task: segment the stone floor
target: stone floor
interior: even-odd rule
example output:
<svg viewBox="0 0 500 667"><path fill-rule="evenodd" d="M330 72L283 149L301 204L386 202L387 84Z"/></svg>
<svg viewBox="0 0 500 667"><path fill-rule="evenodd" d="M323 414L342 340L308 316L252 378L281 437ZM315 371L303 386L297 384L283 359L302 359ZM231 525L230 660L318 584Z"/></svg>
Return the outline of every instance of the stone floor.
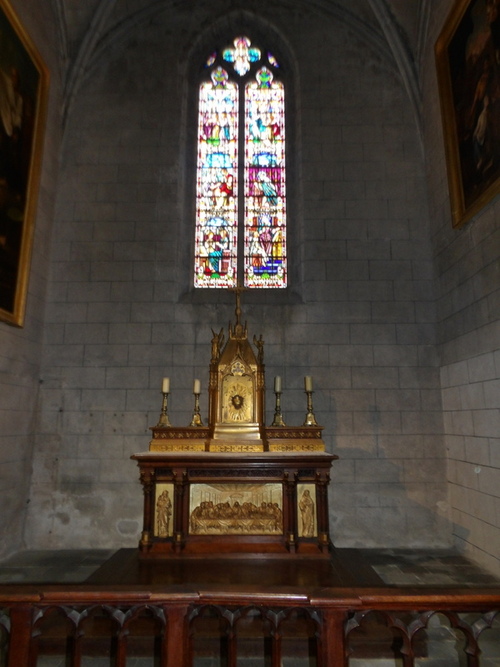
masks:
<svg viewBox="0 0 500 667"><path fill-rule="evenodd" d="M13 583L82 583L92 574L107 560L112 556L115 550L95 549L81 549L79 550L43 550L21 551L0 562L0 584Z"/></svg>
<svg viewBox="0 0 500 667"><path fill-rule="evenodd" d="M461 555L453 551L433 550L426 551L406 550L387 550L362 550L373 569L386 584L398 586L424 586L471 587L494 586L500 584L500 578L496 577Z"/></svg>

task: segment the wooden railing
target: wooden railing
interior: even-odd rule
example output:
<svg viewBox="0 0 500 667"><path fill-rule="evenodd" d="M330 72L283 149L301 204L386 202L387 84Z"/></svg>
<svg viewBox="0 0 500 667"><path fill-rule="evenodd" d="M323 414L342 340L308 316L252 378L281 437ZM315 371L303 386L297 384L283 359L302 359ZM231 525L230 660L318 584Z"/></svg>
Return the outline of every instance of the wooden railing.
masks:
<svg viewBox="0 0 500 667"><path fill-rule="evenodd" d="M241 667L247 664L275 667L295 666L342 667L349 665L377 665L377 659L393 658L396 665L416 667L424 660L431 666L433 657L450 650L450 661L438 663L472 667L500 665L500 592L468 593L405 593L401 591L383 591L327 590L318 595L261 594L181 592L164 594L160 591L89 590L81 586L68 590L56 585L37 593L30 588L6 586L0 588L0 667L42 667L48 657L60 657L60 664L75 667L91 666L93 657L107 657L112 667L126 667L131 657L150 657L146 664L164 667L194 667L205 665Z"/></svg>

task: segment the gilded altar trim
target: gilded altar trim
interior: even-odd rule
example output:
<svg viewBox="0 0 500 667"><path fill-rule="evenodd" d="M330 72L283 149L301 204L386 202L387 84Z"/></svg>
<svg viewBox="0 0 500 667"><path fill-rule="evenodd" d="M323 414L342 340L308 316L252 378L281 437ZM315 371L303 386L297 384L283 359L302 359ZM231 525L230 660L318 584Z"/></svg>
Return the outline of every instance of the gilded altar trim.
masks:
<svg viewBox="0 0 500 667"><path fill-rule="evenodd" d="M175 441L168 442L154 439L150 442L149 451L156 452L204 452L206 449L205 440Z"/></svg>
<svg viewBox="0 0 500 667"><path fill-rule="evenodd" d="M211 440L209 444L209 452L223 452L227 453L236 452L234 453L243 452L264 452L264 444L261 442L251 442L233 441Z"/></svg>
<svg viewBox="0 0 500 667"><path fill-rule="evenodd" d="M295 451L299 452L303 451L320 452L325 451L325 446L323 440L309 439L310 440L303 439L301 440L272 440L269 444L269 452L291 452Z"/></svg>
<svg viewBox="0 0 500 667"><path fill-rule="evenodd" d="M172 440L182 440L189 439L193 440L206 439L209 437L209 429L197 427L193 428L189 427L179 427L175 428L171 427L167 428L155 427L150 427L153 434L153 441L165 439Z"/></svg>
<svg viewBox="0 0 500 667"><path fill-rule="evenodd" d="M323 427L309 427L311 428L303 427L267 427L265 430L267 439L269 440L280 439L317 439L321 440Z"/></svg>

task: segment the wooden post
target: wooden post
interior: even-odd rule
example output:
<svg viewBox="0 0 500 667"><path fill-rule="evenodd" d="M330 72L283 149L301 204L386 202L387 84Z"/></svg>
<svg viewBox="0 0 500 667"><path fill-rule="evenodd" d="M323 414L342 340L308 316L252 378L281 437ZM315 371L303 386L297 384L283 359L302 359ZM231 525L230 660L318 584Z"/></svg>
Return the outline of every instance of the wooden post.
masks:
<svg viewBox="0 0 500 667"><path fill-rule="evenodd" d="M345 612L341 610L322 609L323 621L319 640L318 663L318 667L347 667L345 652L344 625L345 625Z"/></svg>
<svg viewBox="0 0 500 667"><path fill-rule="evenodd" d="M10 639L8 653L7 667L20 667L24 665L30 665L29 661L32 636L32 615L33 607L28 605L21 605L19 606L13 606L10 610L10 620L11 624L10 633ZM32 655L34 665L37 661L37 655Z"/></svg>
<svg viewBox="0 0 500 667"><path fill-rule="evenodd" d="M139 547L142 551L146 551L150 548L152 538L154 534L154 493L155 489L154 478L154 471L150 470L141 470L140 475L140 479L143 486L144 498L143 529Z"/></svg>
<svg viewBox="0 0 500 667"><path fill-rule="evenodd" d="M186 492L187 484L187 472L184 470L181 478L176 472L174 475L174 524L173 528L174 542L174 553L181 553L184 547L185 536L189 529L189 496Z"/></svg>
<svg viewBox="0 0 500 667"><path fill-rule="evenodd" d="M285 473L284 481L283 481L285 497L283 512L283 516L286 544L290 553L295 553L296 549L296 541L297 537L296 532L296 495L295 490L296 486L294 481L289 479L289 474Z"/></svg>
<svg viewBox="0 0 500 667"><path fill-rule="evenodd" d="M328 493L329 474L321 474L318 472L316 476L316 489L318 533L319 549L324 552L328 552L330 544L329 533Z"/></svg>
<svg viewBox="0 0 500 667"><path fill-rule="evenodd" d="M188 605L184 604L169 604L164 606L164 611L166 618L166 629L162 644L161 667L191 667L187 664L188 654L188 647L187 642L188 636L187 619Z"/></svg>

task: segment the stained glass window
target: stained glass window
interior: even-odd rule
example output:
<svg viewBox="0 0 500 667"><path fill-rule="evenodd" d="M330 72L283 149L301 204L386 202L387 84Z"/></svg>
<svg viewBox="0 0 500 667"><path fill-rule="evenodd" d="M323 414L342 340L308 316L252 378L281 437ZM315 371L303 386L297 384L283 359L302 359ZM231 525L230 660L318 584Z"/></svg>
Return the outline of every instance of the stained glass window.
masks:
<svg viewBox="0 0 500 667"><path fill-rule="evenodd" d="M230 287L235 285L237 277L238 201L238 85L228 80L228 73L219 65L211 73L211 81L202 83L200 87L199 102L197 188L197 213L196 236L195 287Z"/></svg>
<svg viewBox="0 0 500 667"><path fill-rule="evenodd" d="M194 287L235 287L241 271L244 286L251 288L283 288L287 286L286 245L286 196L284 83L275 75L280 65L270 52L263 58L260 50L246 37L237 37L231 46L209 55L205 61L209 76L201 83L199 93L196 229Z"/></svg>

